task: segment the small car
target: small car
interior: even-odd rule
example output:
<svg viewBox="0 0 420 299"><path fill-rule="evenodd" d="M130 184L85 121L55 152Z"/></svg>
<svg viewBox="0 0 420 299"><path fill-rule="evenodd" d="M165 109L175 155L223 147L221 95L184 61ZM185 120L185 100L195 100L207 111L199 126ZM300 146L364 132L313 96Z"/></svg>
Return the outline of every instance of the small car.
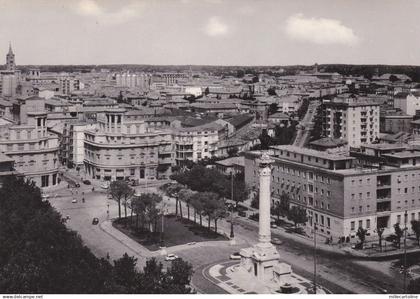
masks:
<svg viewBox="0 0 420 299"><path fill-rule="evenodd" d="M50 197L49 194L42 194L41 196L42 200L46 200Z"/></svg>
<svg viewBox="0 0 420 299"><path fill-rule="evenodd" d="M197 243L195 242L191 242L187 243L187 245L195 245Z"/></svg>
<svg viewBox="0 0 420 299"><path fill-rule="evenodd" d="M165 257L165 261L171 261L175 260L179 258L177 255L173 254L169 254Z"/></svg>
<svg viewBox="0 0 420 299"><path fill-rule="evenodd" d="M77 203L77 199L74 198L72 201L72 203Z"/></svg>
<svg viewBox="0 0 420 299"><path fill-rule="evenodd" d="M97 225L99 223L99 219L95 217L94 219L93 217L92 224L93 225Z"/></svg>
<svg viewBox="0 0 420 299"><path fill-rule="evenodd" d="M274 223L272 223L270 224L271 228L277 228L278 226Z"/></svg>
<svg viewBox="0 0 420 299"><path fill-rule="evenodd" d="M91 182L88 180L83 180L83 183L86 185L91 185Z"/></svg>
<svg viewBox="0 0 420 299"><path fill-rule="evenodd" d="M276 245L280 245L284 243L279 239L277 238L272 238L271 243Z"/></svg>
<svg viewBox="0 0 420 299"><path fill-rule="evenodd" d="M74 183L73 187L75 188L79 188L80 186L80 184L78 183Z"/></svg>
<svg viewBox="0 0 420 299"><path fill-rule="evenodd" d="M109 188L109 184L105 183L103 183L99 186L103 189L108 189Z"/></svg>
<svg viewBox="0 0 420 299"><path fill-rule="evenodd" d="M235 260L240 260L241 258L241 256L239 252L236 252L230 255L230 259Z"/></svg>

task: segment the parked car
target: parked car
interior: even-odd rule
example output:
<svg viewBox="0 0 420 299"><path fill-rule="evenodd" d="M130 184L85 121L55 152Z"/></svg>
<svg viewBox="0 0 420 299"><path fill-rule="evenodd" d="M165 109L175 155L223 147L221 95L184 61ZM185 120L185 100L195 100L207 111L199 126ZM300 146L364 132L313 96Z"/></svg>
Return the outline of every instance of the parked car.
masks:
<svg viewBox="0 0 420 299"><path fill-rule="evenodd" d="M50 197L49 194L45 194L45 193L41 195L42 200L46 200Z"/></svg>
<svg viewBox="0 0 420 299"><path fill-rule="evenodd" d="M271 228L277 228L278 227L274 222L270 224Z"/></svg>
<svg viewBox="0 0 420 299"><path fill-rule="evenodd" d="M232 253L230 256L230 259L235 260L240 260L241 258L241 256L239 252L234 252L236 253Z"/></svg>
<svg viewBox="0 0 420 299"><path fill-rule="evenodd" d="M77 199L73 198L72 203L77 203Z"/></svg>
<svg viewBox="0 0 420 299"><path fill-rule="evenodd" d="M276 238L272 238L271 241L272 244L279 245L283 244L283 241L279 240L281 239Z"/></svg>
<svg viewBox="0 0 420 299"><path fill-rule="evenodd" d="M246 217L246 212L243 211L239 211L238 214L240 217Z"/></svg>
<svg viewBox="0 0 420 299"><path fill-rule="evenodd" d="M169 254L165 257L165 261L171 261L175 260L179 258L177 255L173 254Z"/></svg>
<svg viewBox="0 0 420 299"><path fill-rule="evenodd" d="M195 242L191 242L187 243L187 245L195 245L197 243Z"/></svg>
<svg viewBox="0 0 420 299"><path fill-rule="evenodd" d="M83 183L86 185L91 185L91 182L88 180L83 180Z"/></svg>
<svg viewBox="0 0 420 299"><path fill-rule="evenodd" d="M95 217L94 219L93 217L92 224L93 225L97 225L99 223L99 219Z"/></svg>
<svg viewBox="0 0 420 299"><path fill-rule="evenodd" d="M108 189L109 188L109 184L107 183L103 183L99 186L103 189Z"/></svg>

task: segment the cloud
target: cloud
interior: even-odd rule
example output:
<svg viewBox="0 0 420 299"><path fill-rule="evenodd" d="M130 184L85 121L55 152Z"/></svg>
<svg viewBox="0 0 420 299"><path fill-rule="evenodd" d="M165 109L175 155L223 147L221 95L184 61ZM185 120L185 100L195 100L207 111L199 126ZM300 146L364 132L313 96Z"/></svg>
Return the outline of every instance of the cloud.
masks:
<svg viewBox="0 0 420 299"><path fill-rule="evenodd" d="M76 12L82 16L94 18L97 21L104 24L119 24L127 22L132 19L138 17L141 13L143 8L142 3L138 2L133 2L121 7L117 10L108 10L104 7L99 5L100 2L93 0L81 0L76 7Z"/></svg>
<svg viewBox="0 0 420 299"><path fill-rule="evenodd" d="M241 6L238 10L239 13L245 16L251 16L255 14L255 8L250 6Z"/></svg>
<svg viewBox="0 0 420 299"><path fill-rule="evenodd" d="M338 20L322 18L306 18L301 14L296 14L288 18L286 22L285 32L290 38L301 41L305 41L323 45L331 44L354 45L358 43L359 39L355 34L352 29L345 26Z"/></svg>
<svg viewBox="0 0 420 299"><path fill-rule="evenodd" d="M219 17L215 16L212 16L208 21L206 26L205 27L205 31L207 35L215 37L218 36L222 36L226 35L229 31L229 29L228 25L223 22Z"/></svg>

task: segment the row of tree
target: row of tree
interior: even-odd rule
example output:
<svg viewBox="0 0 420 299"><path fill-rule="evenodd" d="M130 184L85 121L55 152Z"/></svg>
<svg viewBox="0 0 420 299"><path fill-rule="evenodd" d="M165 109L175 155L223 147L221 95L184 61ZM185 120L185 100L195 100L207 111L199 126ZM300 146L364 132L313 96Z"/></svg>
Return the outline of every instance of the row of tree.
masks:
<svg viewBox="0 0 420 299"><path fill-rule="evenodd" d="M34 184L24 180L13 177L6 178L0 191L0 293L29 293L60 294L67 293L71 294L102 293L191 293L189 284L192 273L191 265L181 260L176 261L172 266L165 271L160 263L155 260L149 261L143 271L137 271L135 258L125 255L112 264L106 259L98 259L83 243L79 235L73 231L67 229L63 222L61 215L51 207L50 202L42 200L40 190Z"/></svg>
<svg viewBox="0 0 420 299"><path fill-rule="evenodd" d="M211 229L211 220L213 219L214 222L215 232L217 232L217 221L226 215L226 207L225 203L218 193L205 191L203 192L193 191L185 186L178 183L170 183L162 186L160 189L170 196L176 199L176 206L175 215L184 218L182 206L182 202L186 204L187 210L187 219L191 221L190 212L191 208L193 211L193 220L196 224L198 215L200 226L203 226L202 218L205 216L209 219L207 224L209 232Z"/></svg>
<svg viewBox="0 0 420 299"><path fill-rule="evenodd" d="M214 169L210 169L201 165L196 165L191 168L172 175L171 178L175 180L180 184L186 186L193 191L202 192L207 192L216 193L221 198L229 198L236 202L236 204L247 199L249 193L249 189L244 182L243 175L235 175L233 178L233 198L231 198L231 190L232 184L231 177L225 175Z"/></svg>

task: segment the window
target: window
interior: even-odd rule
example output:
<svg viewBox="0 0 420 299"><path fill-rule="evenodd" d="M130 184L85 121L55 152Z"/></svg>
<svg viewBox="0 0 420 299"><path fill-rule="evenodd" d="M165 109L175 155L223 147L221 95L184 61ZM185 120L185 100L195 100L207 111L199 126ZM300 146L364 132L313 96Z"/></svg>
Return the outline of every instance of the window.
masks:
<svg viewBox="0 0 420 299"><path fill-rule="evenodd" d="M321 225L324 225L324 217L325 216L321 215Z"/></svg>
<svg viewBox="0 0 420 299"><path fill-rule="evenodd" d="M327 219L327 226L329 229L330 225L330 218L329 217L325 218Z"/></svg>
<svg viewBox="0 0 420 299"><path fill-rule="evenodd" d="M397 223L400 223L401 221L401 215L397 215Z"/></svg>
<svg viewBox="0 0 420 299"><path fill-rule="evenodd" d="M370 178L367 178L367 184L370 185Z"/></svg>
<svg viewBox="0 0 420 299"><path fill-rule="evenodd" d="M354 231L355 229L355 221L351 221L350 225L351 223L351 230Z"/></svg>
<svg viewBox="0 0 420 299"><path fill-rule="evenodd" d="M362 206L359 206L359 212L362 212Z"/></svg>
<svg viewBox="0 0 420 299"><path fill-rule="evenodd" d="M367 192L367 198L370 198L370 192Z"/></svg>
<svg viewBox="0 0 420 299"><path fill-rule="evenodd" d="M358 222L358 227L361 228L363 227L363 222L364 221L360 220Z"/></svg>
<svg viewBox="0 0 420 299"><path fill-rule="evenodd" d="M359 185L362 185L362 179L359 179Z"/></svg>
<svg viewBox="0 0 420 299"><path fill-rule="evenodd" d="M330 210L330 204L327 204L327 210Z"/></svg>
<svg viewBox="0 0 420 299"><path fill-rule="evenodd" d="M330 197L331 196L331 192L329 191L327 191L327 196Z"/></svg>
<svg viewBox="0 0 420 299"><path fill-rule="evenodd" d="M408 192L408 188L404 188L404 193L407 194Z"/></svg>
<svg viewBox="0 0 420 299"><path fill-rule="evenodd" d="M362 193L359 193L359 199L362 199Z"/></svg>
<svg viewBox="0 0 420 299"><path fill-rule="evenodd" d="M367 219L366 222L366 229L370 229L370 219Z"/></svg>
<svg viewBox="0 0 420 299"><path fill-rule="evenodd" d="M354 200L355 196L355 194L351 194L351 199Z"/></svg>

